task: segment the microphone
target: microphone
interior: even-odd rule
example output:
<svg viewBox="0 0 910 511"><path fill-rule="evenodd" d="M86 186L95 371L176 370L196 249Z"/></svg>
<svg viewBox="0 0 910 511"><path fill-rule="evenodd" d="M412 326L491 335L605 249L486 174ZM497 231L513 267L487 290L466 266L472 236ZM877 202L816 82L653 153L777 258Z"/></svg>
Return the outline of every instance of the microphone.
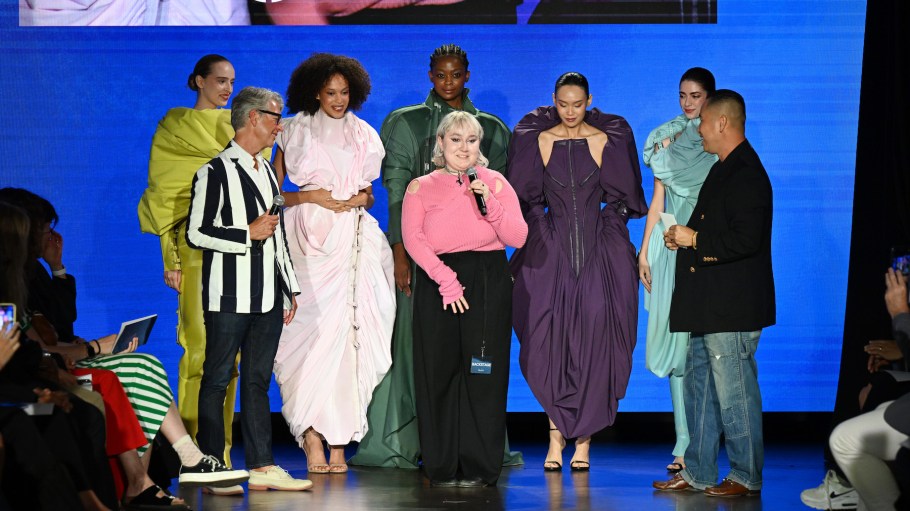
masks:
<svg viewBox="0 0 910 511"><path fill-rule="evenodd" d="M273 199L273 203L268 213L270 215L275 215L279 213L280 207L284 205L285 201L282 195L278 194ZM261 249L264 245L267 239L259 240L257 246Z"/></svg>
<svg viewBox="0 0 910 511"><path fill-rule="evenodd" d="M482 194L474 194L477 204L478 208L482 216L487 216L487 208L485 200ZM471 183L478 178L476 170L473 166L467 169L466 175Z"/></svg>

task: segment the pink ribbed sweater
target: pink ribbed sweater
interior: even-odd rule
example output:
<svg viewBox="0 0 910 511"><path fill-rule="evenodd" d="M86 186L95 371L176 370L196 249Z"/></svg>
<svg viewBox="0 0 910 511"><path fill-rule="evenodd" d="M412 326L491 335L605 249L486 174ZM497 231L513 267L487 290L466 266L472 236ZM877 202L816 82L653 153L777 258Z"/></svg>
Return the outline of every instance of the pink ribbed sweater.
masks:
<svg viewBox="0 0 910 511"><path fill-rule="evenodd" d="M525 244L528 229L521 213L516 193L502 175L495 171L481 167L476 167L478 176L490 189L490 194L486 201L488 213L485 217L480 214L466 177L462 178L463 183L459 185L455 176L437 171L419 178L410 184L403 200L402 225L404 245L411 258L437 283L445 304L451 304L464 294L456 273L439 259L438 254L468 251L484 251L503 250L506 245L518 248Z"/></svg>

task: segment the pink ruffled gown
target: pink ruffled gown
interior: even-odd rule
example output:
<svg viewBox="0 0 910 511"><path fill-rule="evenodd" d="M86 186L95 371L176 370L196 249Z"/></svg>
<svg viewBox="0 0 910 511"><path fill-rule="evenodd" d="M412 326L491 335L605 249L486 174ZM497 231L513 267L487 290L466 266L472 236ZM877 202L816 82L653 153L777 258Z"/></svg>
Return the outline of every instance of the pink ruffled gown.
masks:
<svg viewBox="0 0 910 511"><path fill-rule="evenodd" d="M391 366L391 338L395 315L395 298L391 249L375 218L361 208L342 213L335 213L318 205L307 203L288 208L284 215L290 252L301 290L297 298L298 310L291 324L284 328L276 357L274 370L283 400L282 412L293 434L303 448L303 434L310 426L322 433L330 445L342 445L362 439L368 428L366 413L374 389ZM277 142L284 152L286 170L290 180L303 190L328 189L336 200L346 200L368 186L379 176L384 150L378 135L372 127L349 112L341 119L332 119L320 110L315 114L298 113L287 125Z"/></svg>

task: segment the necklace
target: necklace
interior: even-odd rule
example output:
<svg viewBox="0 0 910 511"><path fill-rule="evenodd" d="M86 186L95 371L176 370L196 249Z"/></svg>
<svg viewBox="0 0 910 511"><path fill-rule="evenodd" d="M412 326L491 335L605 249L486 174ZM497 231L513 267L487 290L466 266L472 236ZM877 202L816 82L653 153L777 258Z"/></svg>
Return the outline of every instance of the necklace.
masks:
<svg viewBox="0 0 910 511"><path fill-rule="evenodd" d="M441 170L445 173L451 175L457 176L456 182L459 185L463 184L462 178L463 172L455 170L455 171L451 170L446 165L443 169L439 169Z"/></svg>

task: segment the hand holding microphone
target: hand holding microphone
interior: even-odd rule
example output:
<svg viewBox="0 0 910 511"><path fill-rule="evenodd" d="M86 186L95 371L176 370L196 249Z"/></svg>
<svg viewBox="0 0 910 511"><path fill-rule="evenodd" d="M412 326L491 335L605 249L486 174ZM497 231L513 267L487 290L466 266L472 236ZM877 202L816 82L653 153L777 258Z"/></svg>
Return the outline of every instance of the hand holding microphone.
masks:
<svg viewBox="0 0 910 511"><path fill-rule="evenodd" d="M471 188L475 196L478 208L482 216L487 216L487 208L485 198L489 191L488 187L483 182L478 180L478 176L475 168L473 167L468 168L466 174L471 184ZM479 183L475 185L475 181Z"/></svg>
<svg viewBox="0 0 910 511"><path fill-rule="evenodd" d="M280 211L280 207L285 203L284 198L279 194L274 197L272 206L268 212L257 218L254 222L250 224L250 238L258 241L255 245L259 248L263 247L266 240L272 236L279 222L277 215Z"/></svg>

